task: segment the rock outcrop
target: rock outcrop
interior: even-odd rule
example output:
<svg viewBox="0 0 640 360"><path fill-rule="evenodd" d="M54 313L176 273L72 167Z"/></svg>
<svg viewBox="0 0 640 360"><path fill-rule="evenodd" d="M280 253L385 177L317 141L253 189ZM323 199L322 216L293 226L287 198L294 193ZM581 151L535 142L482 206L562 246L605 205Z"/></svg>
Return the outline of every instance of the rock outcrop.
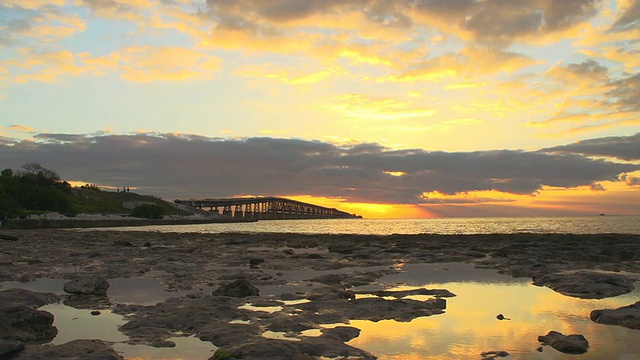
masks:
<svg viewBox="0 0 640 360"><path fill-rule="evenodd" d="M223 296L236 297L240 298L259 295L259 289L255 287L252 283L245 279L239 279L235 281L221 286L216 290L212 292L212 295L217 296Z"/></svg>
<svg viewBox="0 0 640 360"><path fill-rule="evenodd" d="M45 293L36 293L28 290L20 289L10 289L0 292L0 340L6 340L10 342L3 342L2 347L5 353L16 351L20 345L13 342L44 342L52 340L57 335L57 329L52 325L54 318L52 314L45 311L35 310L39 307L58 300L58 298L55 294Z"/></svg>
<svg viewBox="0 0 640 360"><path fill-rule="evenodd" d="M122 360L123 358L106 343L99 340L75 340L73 341L59 345L41 345L27 346L13 357L12 360L43 360L58 359L62 360L66 359L71 360L81 359L90 360Z"/></svg>
<svg viewBox="0 0 640 360"><path fill-rule="evenodd" d="M576 271L578 272L556 273L543 275L533 277L533 284L539 286L546 286L564 295L580 298L589 299L600 299L619 295L627 293L635 289L634 284L635 279L630 278L619 274L604 273L592 271Z"/></svg>
<svg viewBox="0 0 640 360"><path fill-rule="evenodd" d="M581 354L587 352L589 345L588 341L584 336L579 334L563 335L562 333L554 331L550 331L547 335L538 337L538 341L544 345L548 345L561 352L571 354Z"/></svg>
<svg viewBox="0 0 640 360"><path fill-rule="evenodd" d="M92 276L74 280L64 284L63 288L65 292L72 294L81 295L86 295L105 296L109 287L109 283L105 278L98 276Z"/></svg>
<svg viewBox="0 0 640 360"><path fill-rule="evenodd" d="M636 303L616 309L609 309L595 310L591 312L590 317L591 320L597 323L611 325L616 325L626 327L632 329L636 329L640 330L640 301L636 302Z"/></svg>

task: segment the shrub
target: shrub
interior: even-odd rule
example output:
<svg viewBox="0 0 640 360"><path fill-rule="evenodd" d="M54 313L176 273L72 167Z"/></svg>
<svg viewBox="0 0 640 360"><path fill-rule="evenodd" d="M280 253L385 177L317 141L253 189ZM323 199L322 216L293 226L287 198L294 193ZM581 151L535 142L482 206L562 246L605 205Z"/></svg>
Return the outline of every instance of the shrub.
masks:
<svg viewBox="0 0 640 360"><path fill-rule="evenodd" d="M142 204L135 207L132 211L130 215L134 217L152 219L162 219L164 215L164 211L162 207L152 204Z"/></svg>

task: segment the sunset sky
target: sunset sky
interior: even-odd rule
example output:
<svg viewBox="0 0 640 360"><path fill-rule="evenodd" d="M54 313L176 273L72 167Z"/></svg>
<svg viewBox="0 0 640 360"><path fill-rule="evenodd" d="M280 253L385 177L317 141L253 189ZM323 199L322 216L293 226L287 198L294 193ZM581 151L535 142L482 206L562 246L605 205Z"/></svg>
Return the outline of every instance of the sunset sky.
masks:
<svg viewBox="0 0 640 360"><path fill-rule="evenodd" d="M106 190L128 186L134 191L170 199L181 198L248 196L285 196L371 217L536 216L618 214L640 214L640 1L541 0L0 0L0 167L17 169L28 161L56 170L64 180L95 184Z"/></svg>

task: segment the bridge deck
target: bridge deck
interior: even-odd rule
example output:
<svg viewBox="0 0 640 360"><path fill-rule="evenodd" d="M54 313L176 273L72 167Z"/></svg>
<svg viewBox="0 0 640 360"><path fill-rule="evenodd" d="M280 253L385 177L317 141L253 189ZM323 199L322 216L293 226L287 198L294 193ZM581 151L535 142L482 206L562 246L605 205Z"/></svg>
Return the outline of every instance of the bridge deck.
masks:
<svg viewBox="0 0 640 360"><path fill-rule="evenodd" d="M220 209L222 209L222 214L237 218L262 220L277 219L319 219L342 218L354 218L359 216L333 208L329 208L284 198L276 197L251 197L249 198L227 198L213 199L209 198L195 199L177 199L173 201L179 204L191 206L200 209L209 209L209 211L220 213Z"/></svg>

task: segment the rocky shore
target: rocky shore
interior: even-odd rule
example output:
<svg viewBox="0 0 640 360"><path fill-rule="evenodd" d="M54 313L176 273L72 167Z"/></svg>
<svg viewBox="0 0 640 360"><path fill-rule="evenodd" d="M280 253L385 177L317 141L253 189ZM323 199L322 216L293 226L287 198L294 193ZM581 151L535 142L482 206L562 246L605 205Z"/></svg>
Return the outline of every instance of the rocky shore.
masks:
<svg viewBox="0 0 640 360"><path fill-rule="evenodd" d="M44 304L63 301L70 306L97 311L108 310L124 315L127 321L119 330L129 337L128 343L164 347L174 346L170 339L177 336L195 336L218 347L211 359L311 359L326 358L375 359L376 355L346 344L361 332L351 325L325 328L319 325L344 323L351 319L408 321L425 316L446 316L447 299L456 295L444 289L421 288L404 291L358 291L359 287L376 284L378 278L399 271L397 265L411 263L465 262L513 276L531 278L538 286L546 286L567 296L596 299L633 291L636 279L632 274L640 272L640 235L509 234L503 235L393 235L387 236L268 234L214 234L61 230L3 230L0 239L0 282L11 281L27 282L44 278L65 280L64 294L51 294L0 287L0 306L3 310L0 323L0 358L70 358L79 354L95 354L84 358L120 359L109 342L92 339L54 346L45 344L56 334L49 315L37 309ZM152 305L126 304L113 301L105 295L106 279L140 277L158 280L177 296ZM303 280L313 286L269 296L260 293L259 287L293 287L300 282L284 278L281 272L304 269L312 271L335 270L344 268L369 268L365 270L330 274ZM593 321L636 328L638 322L628 320L639 312L638 305L624 309L624 316L605 316L607 311L592 315ZM265 337L266 331L285 335L297 341ZM318 336L300 336L302 331L318 330ZM250 308L279 308L276 312L256 311ZM427 299L416 300L409 295L421 295Z"/></svg>
<svg viewBox="0 0 640 360"><path fill-rule="evenodd" d="M69 217L61 216L56 214L57 216L46 215L33 218L17 219L5 219L0 226L4 230L19 230L52 229L87 228L121 227L138 226L179 225L198 224L250 222L255 220L237 219L232 217L212 214L205 216L167 216L161 219L147 219L116 215L88 215L82 214L75 217Z"/></svg>

